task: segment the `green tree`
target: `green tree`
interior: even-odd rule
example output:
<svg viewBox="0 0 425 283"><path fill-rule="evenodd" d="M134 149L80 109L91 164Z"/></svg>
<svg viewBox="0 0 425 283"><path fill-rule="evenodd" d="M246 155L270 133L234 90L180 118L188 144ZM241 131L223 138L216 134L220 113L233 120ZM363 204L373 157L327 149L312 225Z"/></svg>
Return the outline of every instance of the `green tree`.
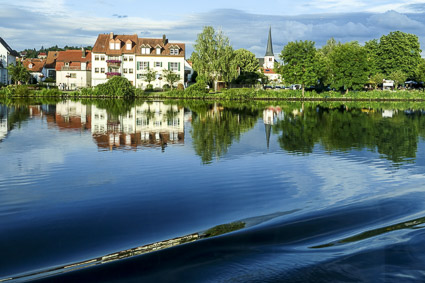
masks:
<svg viewBox="0 0 425 283"><path fill-rule="evenodd" d="M377 39L373 39L365 43L364 48L366 49L368 62L370 72L370 76L372 76L378 73L379 73L379 64L378 59L379 43Z"/></svg>
<svg viewBox="0 0 425 283"><path fill-rule="evenodd" d="M124 77L118 76L114 76L105 83L96 86L96 92L101 95L112 96L120 96L125 97L134 96L134 88L129 80Z"/></svg>
<svg viewBox="0 0 425 283"><path fill-rule="evenodd" d="M171 87L172 90L173 88L174 83L180 80L180 75L179 75L175 73L171 70L164 69L163 72L163 76L165 80Z"/></svg>
<svg viewBox="0 0 425 283"><path fill-rule="evenodd" d="M397 31L381 37L378 52L378 61L381 72L387 75L399 70L406 74L408 78L414 78L416 68L421 60L421 52L419 40L416 35L406 33L399 31Z"/></svg>
<svg viewBox="0 0 425 283"><path fill-rule="evenodd" d="M392 72L389 76L390 79L394 80L395 87L396 89L398 88L400 84L404 84L405 80L406 82L407 77L406 73L400 70L395 70L397 71Z"/></svg>
<svg viewBox="0 0 425 283"><path fill-rule="evenodd" d="M285 46L280 55L280 57L283 61L283 65L278 70L287 83L301 84L303 98L304 96L305 86L316 85L318 78L317 70L318 68L316 53L315 43L311 41L298 41L294 42L290 42Z"/></svg>
<svg viewBox="0 0 425 283"><path fill-rule="evenodd" d="M150 69L149 68L145 74L143 74L143 76L145 80L149 84L156 79L156 77L157 71L154 71Z"/></svg>
<svg viewBox="0 0 425 283"><path fill-rule="evenodd" d="M417 67L415 71L415 79L419 82L425 82L425 59L422 59L420 63Z"/></svg>
<svg viewBox="0 0 425 283"><path fill-rule="evenodd" d="M201 77L209 83L216 82L221 78L228 81L237 76L236 67L233 60L234 54L232 47L230 46L229 39L220 31L216 33L213 27L207 26L203 28L203 32L198 35L191 58L193 62L193 68L198 74Z"/></svg>
<svg viewBox="0 0 425 283"><path fill-rule="evenodd" d="M235 51L235 61L240 70L241 73L254 73L259 71L259 62L255 55L251 52L245 49L239 49Z"/></svg>
<svg viewBox="0 0 425 283"><path fill-rule="evenodd" d="M328 40L326 44L319 49L319 50L324 56L328 56L333 50L336 47L340 45L341 45L341 43L336 41L333 37L332 38Z"/></svg>
<svg viewBox="0 0 425 283"><path fill-rule="evenodd" d="M378 85L383 83L383 80L386 78L384 74L380 73L375 73L377 74L372 75L370 78L369 82L373 85L374 89L377 89Z"/></svg>
<svg viewBox="0 0 425 283"><path fill-rule="evenodd" d="M359 90L363 89L365 84L368 82L369 72L367 61L367 51L356 42L349 42L336 47L329 55L331 72L331 87L336 89L343 90L347 93L350 89Z"/></svg>
<svg viewBox="0 0 425 283"><path fill-rule="evenodd" d="M30 72L24 67L20 61L17 61L16 65L11 64L7 67L9 75L11 76L11 79L16 83L14 84L18 84L18 82L25 83L27 83L31 78Z"/></svg>

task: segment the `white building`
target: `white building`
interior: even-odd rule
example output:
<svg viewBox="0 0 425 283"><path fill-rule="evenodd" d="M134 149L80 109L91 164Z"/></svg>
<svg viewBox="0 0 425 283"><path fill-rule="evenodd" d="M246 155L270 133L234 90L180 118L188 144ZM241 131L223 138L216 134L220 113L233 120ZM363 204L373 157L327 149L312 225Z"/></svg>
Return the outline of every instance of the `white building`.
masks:
<svg viewBox="0 0 425 283"><path fill-rule="evenodd" d="M0 84L11 84L11 79L9 75L8 74L7 66L11 64L16 65L16 57L19 57L19 55L16 51L11 49L9 45L0 37Z"/></svg>
<svg viewBox="0 0 425 283"><path fill-rule="evenodd" d="M163 77L163 70L171 70L180 76L180 80L175 84L184 83L185 55L185 43L170 43L165 36L161 39L156 39L140 38L136 35L117 35L111 34L100 34L92 50L92 87L106 82L110 78L114 76L122 76L126 78L131 82L133 86L144 89L149 84L144 77L148 70L157 71L155 80L150 82L154 87L161 87L167 83Z"/></svg>
<svg viewBox="0 0 425 283"><path fill-rule="evenodd" d="M60 51L57 56L56 61L56 82L57 86L61 89L73 90L77 88L87 87L91 87L91 71L92 67L91 56L91 51L87 51L83 49L81 50L74 50Z"/></svg>
<svg viewBox="0 0 425 283"><path fill-rule="evenodd" d="M29 83L39 83L43 81L46 78L47 74L44 68L46 61L47 60L41 59L25 59L23 62L23 66L28 70L31 76L31 82Z"/></svg>
<svg viewBox="0 0 425 283"><path fill-rule="evenodd" d="M273 50L272 37L271 33L271 29L270 27L269 31L267 47L265 56L266 57L257 59L259 60L260 69L264 74L264 75L268 77L269 81L277 83L281 83L281 76L274 71L274 66L276 61L275 56Z"/></svg>

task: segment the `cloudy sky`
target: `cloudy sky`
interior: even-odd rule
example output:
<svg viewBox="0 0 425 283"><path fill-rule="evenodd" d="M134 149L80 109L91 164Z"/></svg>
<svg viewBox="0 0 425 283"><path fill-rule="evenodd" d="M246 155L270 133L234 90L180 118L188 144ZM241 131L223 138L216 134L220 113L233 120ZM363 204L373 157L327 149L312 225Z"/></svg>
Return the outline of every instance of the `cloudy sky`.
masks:
<svg viewBox="0 0 425 283"><path fill-rule="evenodd" d="M187 44L187 58L191 54L196 35L202 31L203 26L210 25L217 29L221 29L229 37L234 48L244 48L253 52L258 56L264 56L269 25L272 27L274 49L276 56L287 42L297 40L311 40L316 42L316 46L320 47L331 37L343 42L356 40L362 43L397 30L417 34L425 51L425 0L389 0L348 0L344 1L332 0L300 0L296 1L282 0L259 1L255 0L217 0L213 1L191 0L180 2L165 0L161 1L131 0L112 1L108 0L18 0L12 1L0 0L0 36L14 49L20 51L26 48L34 48L71 45L84 46L94 44L98 34L113 32L117 34L137 34L141 37L162 37L163 33L173 42L183 42Z"/></svg>

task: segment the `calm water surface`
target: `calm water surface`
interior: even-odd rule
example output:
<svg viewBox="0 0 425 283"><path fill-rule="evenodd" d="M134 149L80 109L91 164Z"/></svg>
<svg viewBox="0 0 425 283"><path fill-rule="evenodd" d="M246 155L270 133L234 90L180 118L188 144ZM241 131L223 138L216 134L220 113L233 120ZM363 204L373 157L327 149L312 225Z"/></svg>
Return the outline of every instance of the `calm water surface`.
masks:
<svg viewBox="0 0 425 283"><path fill-rule="evenodd" d="M425 111L394 105L368 106L268 103L237 104L194 101L186 102L132 102L106 101L66 101L55 104L15 103L0 106L0 281L107 282L277 282L404 282L425 280L425 144Z"/></svg>

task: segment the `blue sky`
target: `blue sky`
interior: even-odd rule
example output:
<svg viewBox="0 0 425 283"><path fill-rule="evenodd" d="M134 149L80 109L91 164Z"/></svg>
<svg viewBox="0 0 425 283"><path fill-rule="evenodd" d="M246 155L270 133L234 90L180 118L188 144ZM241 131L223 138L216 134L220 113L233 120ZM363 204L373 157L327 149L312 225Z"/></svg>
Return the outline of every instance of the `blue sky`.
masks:
<svg viewBox="0 0 425 283"><path fill-rule="evenodd" d="M238 1L218 0L212 1L192 0L181 2L164 0L159 2L155 1L123 0L118 1L102 0L85 1L77 0L20 0L12 1L0 0L0 36L14 49L19 51L28 48L73 45L93 45L99 33L137 34L141 37L161 37L165 33L170 41L187 43L187 58L193 50L192 45L196 39L196 35L202 31L203 26L210 25L217 29L221 29L229 38L234 48L245 48L260 56L264 55L266 46L268 27L272 26L274 49L276 56L289 41L300 40L313 40L319 48L331 37L343 42L356 40L362 43L396 30L413 33L419 36L423 50L425 45L425 1L410 0L406 1L392 1L380 0L376 1L358 0L338 1L334 0L292 1L256 1L252 0Z"/></svg>

